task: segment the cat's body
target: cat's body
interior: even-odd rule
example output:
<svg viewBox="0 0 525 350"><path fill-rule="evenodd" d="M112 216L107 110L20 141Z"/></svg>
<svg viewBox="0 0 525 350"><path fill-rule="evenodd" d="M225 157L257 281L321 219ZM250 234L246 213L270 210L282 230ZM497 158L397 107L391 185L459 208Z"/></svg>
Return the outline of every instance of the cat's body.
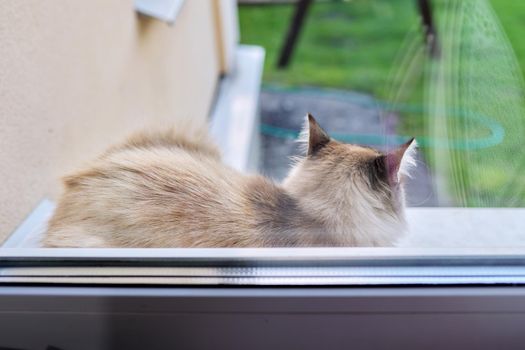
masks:
<svg viewBox="0 0 525 350"><path fill-rule="evenodd" d="M85 169L65 178L66 190L60 200L43 242L45 247L295 247L318 246L391 246L404 231L403 195L398 173L409 143L397 151L394 184L385 172L393 160L372 149L338 143L329 138L310 116L308 156L298 162L282 185L278 185L261 176L242 174L223 164L214 146L203 133L188 133L185 137L182 133L144 134L130 139L125 143L111 149Z"/></svg>

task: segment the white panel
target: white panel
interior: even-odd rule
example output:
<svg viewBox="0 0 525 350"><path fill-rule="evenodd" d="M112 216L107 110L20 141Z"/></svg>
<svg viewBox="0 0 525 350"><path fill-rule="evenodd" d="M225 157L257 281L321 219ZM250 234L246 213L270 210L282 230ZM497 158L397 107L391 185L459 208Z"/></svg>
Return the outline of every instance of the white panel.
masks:
<svg viewBox="0 0 525 350"><path fill-rule="evenodd" d="M135 7L137 11L145 15L150 16L163 21L173 24L185 0L135 0Z"/></svg>

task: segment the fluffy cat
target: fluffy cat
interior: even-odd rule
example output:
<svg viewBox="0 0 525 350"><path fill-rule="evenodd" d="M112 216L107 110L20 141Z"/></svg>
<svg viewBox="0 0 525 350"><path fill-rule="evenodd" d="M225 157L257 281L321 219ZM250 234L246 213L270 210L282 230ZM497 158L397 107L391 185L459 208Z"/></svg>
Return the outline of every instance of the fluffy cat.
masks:
<svg viewBox="0 0 525 350"><path fill-rule="evenodd" d="M222 163L218 152L204 130L191 132L144 133L130 138L124 143L110 149L87 167L65 178L65 189L43 240L44 247L276 247L353 246L392 246L405 230L403 181L408 175L407 169L414 164L415 140L411 140L385 155L371 148L337 142L329 137L312 116L308 115L304 133L307 148L305 157L297 161L287 178L279 185L262 176L242 174Z"/></svg>

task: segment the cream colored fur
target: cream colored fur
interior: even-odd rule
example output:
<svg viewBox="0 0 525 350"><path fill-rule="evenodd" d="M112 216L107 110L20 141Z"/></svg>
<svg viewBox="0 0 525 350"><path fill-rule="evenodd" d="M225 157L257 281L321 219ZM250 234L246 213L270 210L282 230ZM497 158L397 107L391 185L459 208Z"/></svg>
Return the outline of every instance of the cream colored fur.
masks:
<svg viewBox="0 0 525 350"><path fill-rule="evenodd" d="M148 132L135 135L123 144L115 146L83 169L65 178L65 189L42 244L47 247L267 247L332 246L391 246L405 230L401 184L388 185L371 164L383 154L375 150L331 141L311 116L309 130L309 154L295 165L283 185L278 185L263 177L244 175L225 165L220 160L219 153L202 128L161 133Z"/></svg>

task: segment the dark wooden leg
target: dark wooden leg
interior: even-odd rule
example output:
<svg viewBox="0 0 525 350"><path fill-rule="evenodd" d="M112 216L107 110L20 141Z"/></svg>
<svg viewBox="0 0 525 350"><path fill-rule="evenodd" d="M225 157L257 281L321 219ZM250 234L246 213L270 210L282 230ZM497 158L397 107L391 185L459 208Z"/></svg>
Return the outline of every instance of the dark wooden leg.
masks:
<svg viewBox="0 0 525 350"><path fill-rule="evenodd" d="M309 8L313 0L299 0L296 5L294 16L292 21L289 26L285 41L280 52L280 55L277 66L278 68L283 69L287 67L294 50L298 37L301 31L304 20L307 14Z"/></svg>
<svg viewBox="0 0 525 350"><path fill-rule="evenodd" d="M434 22L432 11L432 7L431 0L418 0L418 6L422 21L423 26L425 31L425 42L428 48L430 55L435 58L439 57L440 53L438 41L437 32Z"/></svg>

